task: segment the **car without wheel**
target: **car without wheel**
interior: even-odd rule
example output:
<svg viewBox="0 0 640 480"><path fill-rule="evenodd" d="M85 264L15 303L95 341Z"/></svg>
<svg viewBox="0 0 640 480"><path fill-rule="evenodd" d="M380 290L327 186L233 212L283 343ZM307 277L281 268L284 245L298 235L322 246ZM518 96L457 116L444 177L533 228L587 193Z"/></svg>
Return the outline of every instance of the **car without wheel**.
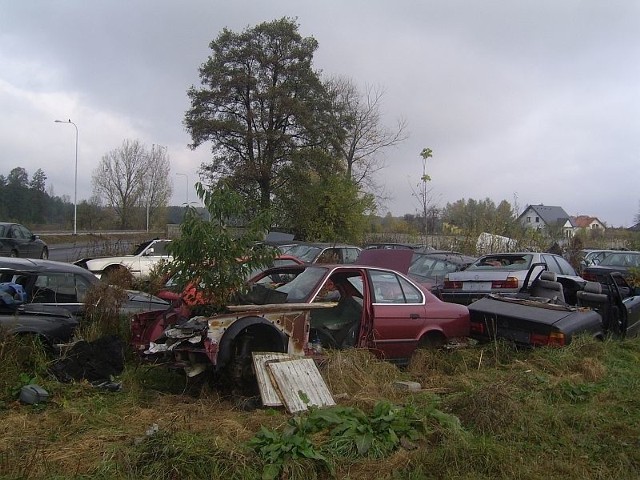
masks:
<svg viewBox="0 0 640 480"><path fill-rule="evenodd" d="M170 262L172 258L167 248L171 241L166 239L154 239L137 245L132 254L123 256L107 257L83 258L74 262L74 264L86 269L99 278L105 277L107 280L110 275L120 272L125 272L136 278L148 277L153 269L162 262Z"/></svg>
<svg viewBox="0 0 640 480"><path fill-rule="evenodd" d="M208 370L225 372L237 383L251 375L251 352L282 352L298 355L318 356L327 348L339 349L352 347L368 349L380 357L398 364L406 364L418 347L441 346L450 341L466 337L469 333L469 315L467 307L443 302L422 286L398 271L364 264L304 264L270 268L250 279L251 291L236 304L227 306L227 311L218 315L189 317L181 316L178 310L141 313L132 318L132 346L146 358L159 360L184 368L187 375L193 376ZM404 272L409 266L412 250L385 250L377 253L404 254Z"/></svg>
<svg viewBox="0 0 640 480"><path fill-rule="evenodd" d="M52 306L35 306L23 303L27 300L26 293L21 285L10 282L2 282L0 286L0 333L21 336L30 336L40 339L45 345L50 347L71 341L79 322L69 311L63 308Z"/></svg>
<svg viewBox="0 0 640 480"><path fill-rule="evenodd" d="M559 282L556 274L548 270L545 263L532 264L520 292L513 294L490 294L470 304L471 336L481 341L492 341L499 339L523 346L567 346L576 335L589 335L600 340L606 337L623 338L640 333L640 298L637 289L628 285L619 272L608 272L603 284L596 282L576 283L575 301L566 299L563 291L569 280L565 279L565 284Z"/></svg>
<svg viewBox="0 0 640 480"><path fill-rule="evenodd" d="M0 222L0 256L47 259L49 254L48 246L45 242L23 225L15 223Z"/></svg>
<svg viewBox="0 0 640 480"><path fill-rule="evenodd" d="M20 285L24 289L25 295L24 303L32 312L38 308L61 307L69 311L75 316L80 318L84 315L86 295L90 288L101 284L99 279L88 271L78 266L67 263L47 260L10 258L0 259L0 282L5 283L9 282ZM131 290L126 290L126 297L120 306L120 313L128 315L143 311L154 310L169 307L169 303L153 295L143 292Z"/></svg>

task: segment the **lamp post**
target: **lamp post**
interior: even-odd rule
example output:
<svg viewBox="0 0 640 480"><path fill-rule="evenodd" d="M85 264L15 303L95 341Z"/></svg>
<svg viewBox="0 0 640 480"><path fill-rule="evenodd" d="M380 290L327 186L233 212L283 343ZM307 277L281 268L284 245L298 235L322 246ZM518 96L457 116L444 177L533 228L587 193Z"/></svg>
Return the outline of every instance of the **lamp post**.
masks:
<svg viewBox="0 0 640 480"><path fill-rule="evenodd" d="M76 124L69 119L68 121L56 120L55 119L55 123L66 123L70 124L74 126L76 131L75 144L75 162L74 185L74 227L73 234L77 236L77 177L78 155L78 129Z"/></svg>
<svg viewBox="0 0 640 480"><path fill-rule="evenodd" d="M185 177L186 185L186 204L187 208L189 204L189 195L188 197L189 184L188 175L183 173L176 173L176 175Z"/></svg>

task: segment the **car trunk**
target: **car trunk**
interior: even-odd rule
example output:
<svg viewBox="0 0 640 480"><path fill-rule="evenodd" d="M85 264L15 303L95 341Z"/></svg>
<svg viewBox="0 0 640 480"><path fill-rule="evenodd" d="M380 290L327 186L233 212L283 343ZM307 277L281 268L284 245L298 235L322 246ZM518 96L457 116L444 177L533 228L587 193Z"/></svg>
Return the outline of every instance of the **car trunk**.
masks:
<svg viewBox="0 0 640 480"><path fill-rule="evenodd" d="M524 345L564 345L569 343L571 339L570 332L563 331L563 326L577 324L590 324L596 317L598 322L600 317L596 312L589 310L579 310L573 307L529 301L525 299L507 298L500 298L489 296L476 301L469 306L472 336L485 340L500 338Z"/></svg>

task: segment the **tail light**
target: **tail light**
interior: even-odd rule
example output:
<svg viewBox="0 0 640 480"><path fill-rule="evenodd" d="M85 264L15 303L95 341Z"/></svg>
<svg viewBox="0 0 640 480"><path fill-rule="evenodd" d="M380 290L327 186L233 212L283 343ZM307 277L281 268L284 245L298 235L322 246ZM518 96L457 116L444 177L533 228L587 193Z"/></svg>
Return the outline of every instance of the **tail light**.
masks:
<svg viewBox="0 0 640 480"><path fill-rule="evenodd" d="M445 280L444 285L444 289L458 290L462 289L462 286L463 282L457 281L451 281Z"/></svg>
<svg viewBox="0 0 640 480"><path fill-rule="evenodd" d="M485 334L485 326L483 323L479 322L470 322L470 332L473 334L477 334L481 335Z"/></svg>
<svg viewBox="0 0 640 480"><path fill-rule="evenodd" d="M583 272L582 274L582 278L586 280L586 281L597 282L597 276L595 273L591 272Z"/></svg>
<svg viewBox="0 0 640 480"><path fill-rule="evenodd" d="M507 280L497 281L492 281L492 289L514 289L519 287L519 280L515 277L507 277Z"/></svg>
<svg viewBox="0 0 640 480"><path fill-rule="evenodd" d="M560 332L552 332L546 335L544 334L540 334L532 333L530 336L530 344L538 346L564 346L566 343L566 339L564 333Z"/></svg>

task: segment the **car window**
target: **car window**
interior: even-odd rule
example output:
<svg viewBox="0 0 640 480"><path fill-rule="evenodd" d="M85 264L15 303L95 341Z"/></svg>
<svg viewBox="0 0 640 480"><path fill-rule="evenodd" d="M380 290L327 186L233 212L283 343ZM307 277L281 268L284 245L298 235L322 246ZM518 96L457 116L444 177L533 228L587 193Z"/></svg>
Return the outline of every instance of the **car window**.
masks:
<svg viewBox="0 0 640 480"><path fill-rule="evenodd" d="M422 303L422 294L415 286L403 278L391 272L387 272L375 270L371 270L370 272L374 295L374 301L377 303L392 303L396 304L401 303Z"/></svg>
<svg viewBox="0 0 640 480"><path fill-rule="evenodd" d="M150 248L153 248L153 255L158 256L165 256L169 255L167 248L170 242L168 241L158 241L152 244Z"/></svg>
<svg viewBox="0 0 640 480"><path fill-rule="evenodd" d="M332 280L333 279L328 278L321 287L316 295L313 300L313 303L338 302L341 298L340 292Z"/></svg>
<svg viewBox="0 0 640 480"><path fill-rule="evenodd" d="M562 273L558 264L554 256L550 255L541 255L541 261L545 263L550 271L558 274Z"/></svg>
<svg viewBox="0 0 640 480"><path fill-rule="evenodd" d="M342 263L340 256L341 252L339 248L327 248L316 258L315 263L324 264L330 263L333 264L338 263Z"/></svg>
<svg viewBox="0 0 640 480"><path fill-rule="evenodd" d="M468 267L467 270L509 270L511 271L515 269L522 270L528 270L531 264L533 256L530 254L515 255L511 254L496 254L482 257Z"/></svg>
<svg viewBox="0 0 640 480"><path fill-rule="evenodd" d="M577 275L574 268L571 265L567 260L562 257L558 256L554 257L559 265L561 274L575 276Z"/></svg>
<svg viewBox="0 0 640 480"><path fill-rule="evenodd" d="M343 262L346 263L354 263L357 259L360 253L360 250L355 248L347 248L343 250L343 256L344 254Z"/></svg>
<svg viewBox="0 0 640 480"><path fill-rule="evenodd" d="M631 255L627 253L621 253L613 253L610 255L605 257L600 263L600 265L607 266L632 266L637 265L637 255ZM636 257L634 258L630 257Z"/></svg>
<svg viewBox="0 0 640 480"><path fill-rule="evenodd" d="M27 239L31 239L31 238L33 235L31 231L22 225L18 225L18 230L19 230L22 237L22 238Z"/></svg>
<svg viewBox="0 0 640 480"><path fill-rule="evenodd" d="M276 288L277 291L283 292L288 294L287 299L287 303L293 303L305 301L318 285L319 282L327 272L327 268L315 267L309 267L302 272L289 282Z"/></svg>
<svg viewBox="0 0 640 480"><path fill-rule="evenodd" d="M9 238L20 239L24 238L23 237L22 233L20 230L17 225L13 225L10 230L9 234Z"/></svg>
<svg viewBox="0 0 640 480"><path fill-rule="evenodd" d="M303 261L311 263L319 253L321 249L318 247L306 245L294 245L286 251L286 253L299 258Z"/></svg>
<svg viewBox="0 0 640 480"><path fill-rule="evenodd" d="M5 237L6 233L6 227L4 225L0 225L0 237Z"/></svg>
<svg viewBox="0 0 640 480"><path fill-rule="evenodd" d="M83 303L89 286L87 281L81 277L70 273L51 273L47 274L39 275L34 285L33 292L32 302L37 303Z"/></svg>

